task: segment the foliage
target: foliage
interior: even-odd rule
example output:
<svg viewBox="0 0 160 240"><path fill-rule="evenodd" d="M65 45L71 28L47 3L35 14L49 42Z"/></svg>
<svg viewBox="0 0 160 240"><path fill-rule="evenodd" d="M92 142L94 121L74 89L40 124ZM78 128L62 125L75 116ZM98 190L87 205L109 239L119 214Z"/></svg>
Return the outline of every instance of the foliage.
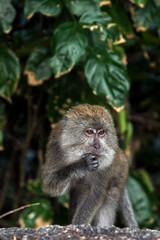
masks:
<svg viewBox="0 0 160 240"><path fill-rule="evenodd" d="M147 185L148 184L152 184L151 181L150 177L148 175L148 181L144 181L144 180L140 171L139 174L132 172L128 179L127 185L130 197L131 198L135 214L136 219L140 226L140 227L147 226L145 227L150 227L155 224L153 223L159 218L156 212L157 211L157 207L158 201L157 197L155 194L154 189L149 189ZM143 173L147 175L147 174L144 170ZM154 213L154 218L153 216Z"/></svg>
<svg viewBox="0 0 160 240"><path fill-rule="evenodd" d="M50 204L49 200L42 198L44 199L40 199L40 198L31 202L31 204L36 203L40 203L40 205L28 208L21 214L20 219L20 223L22 227L24 227L39 228L42 224L44 225L48 225L52 223L52 220L53 216L51 202Z"/></svg>
<svg viewBox="0 0 160 240"><path fill-rule="evenodd" d="M160 4L159 0L135 0L129 1L105 0L25 0L21 1L15 0L0 0L0 7L0 137L0 177L3 186L1 190L0 210L6 211L25 203L38 201L42 205L33 208L24 210L20 218L20 222L24 226L36 227L36 219L52 222L66 223L66 207L68 207L68 199L66 195L53 200L46 199L41 187L41 182L37 181L40 177L44 158L45 146L50 129L60 118L68 108L80 103L100 104L110 109L115 117L121 146L132 160L134 168L128 180L128 187L135 210L137 219L141 227L159 227L160 219L158 215L159 209L157 198L160 193L158 189L160 181L159 175L160 167L159 159L160 155L160 139L158 134L160 133L159 86L160 73L159 64ZM52 204L54 219L52 217L50 204ZM47 214L49 218L47 220L43 215ZM11 224L12 218L10 218L7 224ZM118 113L113 112L114 108Z"/></svg>

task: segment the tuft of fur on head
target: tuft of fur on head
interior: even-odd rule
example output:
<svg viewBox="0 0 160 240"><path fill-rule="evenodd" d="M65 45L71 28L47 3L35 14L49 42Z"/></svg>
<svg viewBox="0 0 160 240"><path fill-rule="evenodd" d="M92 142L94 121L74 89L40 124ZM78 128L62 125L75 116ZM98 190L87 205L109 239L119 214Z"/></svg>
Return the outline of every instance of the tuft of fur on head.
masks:
<svg viewBox="0 0 160 240"><path fill-rule="evenodd" d="M99 124L106 124L106 120L107 121L110 123L112 123L112 119L110 114L104 107L97 105L82 104L74 107L69 110L66 115L66 116L69 121L72 117L72 119L76 124L79 120L81 123L81 121L88 124L89 121L90 125L97 124L99 127Z"/></svg>

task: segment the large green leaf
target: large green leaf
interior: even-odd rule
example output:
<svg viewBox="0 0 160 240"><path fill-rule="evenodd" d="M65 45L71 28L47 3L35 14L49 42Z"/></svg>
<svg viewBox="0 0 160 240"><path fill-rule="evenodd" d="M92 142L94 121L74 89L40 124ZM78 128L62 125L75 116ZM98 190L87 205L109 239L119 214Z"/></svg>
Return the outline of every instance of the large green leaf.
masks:
<svg viewBox="0 0 160 240"><path fill-rule="evenodd" d="M58 15L61 11L62 7L61 1L57 0L37 0L26 0L25 2L25 6L24 10L27 17L30 18L34 13L39 12L45 15L50 16L54 16Z"/></svg>
<svg viewBox="0 0 160 240"><path fill-rule="evenodd" d="M142 8L141 8L137 6L135 6L134 11L134 17L136 24L137 25L139 30L145 30L149 28L154 22L155 20L156 22L157 14L157 9L155 3L151 0L144 6L146 7Z"/></svg>
<svg viewBox="0 0 160 240"><path fill-rule="evenodd" d="M1 96L8 99L9 100L15 89L17 85L20 75L20 65L19 60L16 56L14 52L10 50L10 49L3 46L0 46L0 96Z"/></svg>
<svg viewBox="0 0 160 240"><path fill-rule="evenodd" d="M80 24L76 22L67 22L57 27L54 33L52 41L53 52L53 56L51 59L51 66L56 77L58 77L70 71L79 60L84 56L86 47L87 45L87 38L86 38L84 30L82 28L81 24Z"/></svg>
<svg viewBox="0 0 160 240"><path fill-rule="evenodd" d="M80 16L87 12L90 12L92 15L93 11L94 13L98 11L99 11L100 8L99 1L95 0L75 0L77 1L69 0L65 0L65 4L70 12L73 14L77 16Z"/></svg>
<svg viewBox="0 0 160 240"><path fill-rule="evenodd" d="M11 2L11 0L0 0L0 30L4 31L5 33L9 33L11 31L12 23L15 17L15 10L12 5Z"/></svg>
<svg viewBox="0 0 160 240"><path fill-rule="evenodd" d="M118 26L116 25L118 24L111 24L107 27L109 28L104 29L103 33L104 32L106 32L106 37L112 41L114 43L118 43L122 42L121 43L125 41L122 36L122 34L121 34Z"/></svg>
<svg viewBox="0 0 160 240"><path fill-rule="evenodd" d="M82 22L88 24L92 23L101 24L106 24L109 20L110 22L111 18L107 13L103 12L100 11L100 3L96 0L79 0L75 1L71 0L65 0L65 3L69 11L73 14L79 17L80 17L80 22Z"/></svg>
<svg viewBox="0 0 160 240"><path fill-rule="evenodd" d="M143 181L146 179L144 179L139 175L132 171L130 175L129 176L127 183L128 192L131 199L134 210L135 215L136 219L140 226L150 226L155 219L153 219L153 209L155 209L157 204L158 204L157 197L153 191L149 191L147 184L149 183ZM148 177L147 180L148 182Z"/></svg>
<svg viewBox="0 0 160 240"><path fill-rule="evenodd" d="M149 200L146 193L143 188L137 180L131 176L129 176L127 184L129 195L131 199L133 206L136 219L139 224L142 223L149 221L150 217L152 216L151 212L151 208Z"/></svg>
<svg viewBox="0 0 160 240"><path fill-rule="evenodd" d="M33 52L32 52L27 61L25 69L25 72L28 76L29 84L33 85L37 85L42 84L42 82L50 77L52 73L51 71L49 54L48 51L48 49L44 48L38 48Z"/></svg>
<svg viewBox="0 0 160 240"><path fill-rule="evenodd" d="M106 40L106 37L113 37L117 41L117 37L119 40L119 31L117 35L117 30L110 34L108 29L107 28L108 25L113 23L113 22L110 15L107 12L101 11L100 6L100 2L99 2L96 0L81 0L83 1L77 0L79 1L66 0L65 3L71 13L80 17L79 21L83 24L84 28L88 28L92 31L94 29L99 29L99 34L101 39ZM115 38L115 32L116 32L116 36Z"/></svg>
<svg viewBox="0 0 160 240"><path fill-rule="evenodd" d="M103 24L106 25L111 22L111 18L107 13L99 11L95 12L91 12L87 11L81 16L80 21L81 22L88 24L92 24L93 23L94 25L101 24L99 25Z"/></svg>
<svg viewBox="0 0 160 240"><path fill-rule="evenodd" d="M124 66L117 56L111 52L107 52L104 48L104 50L100 49L96 49L94 48L89 56L85 65L85 74L87 78L87 80L91 88L93 89L94 93L100 96L111 104L117 111L121 109L120 108L124 103L124 99L129 89L129 80Z"/></svg>

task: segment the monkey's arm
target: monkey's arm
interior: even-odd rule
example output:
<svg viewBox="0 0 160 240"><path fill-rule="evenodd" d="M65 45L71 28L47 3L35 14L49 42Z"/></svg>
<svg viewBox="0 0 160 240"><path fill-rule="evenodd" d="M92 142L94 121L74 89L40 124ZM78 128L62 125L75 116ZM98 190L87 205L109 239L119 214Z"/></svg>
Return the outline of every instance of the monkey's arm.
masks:
<svg viewBox="0 0 160 240"><path fill-rule="evenodd" d="M64 194L70 187L74 182L74 180L76 180L82 177L86 174L87 171L94 171L98 168L99 164L98 161L95 156L89 154L87 155L86 155L79 161L71 164L64 167L62 167L56 171L57 170L52 171L47 167L44 171L44 177L43 175L44 180L43 183L43 187L44 191L48 193L53 196L56 196Z"/></svg>
<svg viewBox="0 0 160 240"><path fill-rule="evenodd" d="M130 199L129 199L127 187L125 185L125 187L122 194L121 199L121 208L124 219L126 226L133 228L138 228L138 225L135 219L134 213L133 210Z"/></svg>

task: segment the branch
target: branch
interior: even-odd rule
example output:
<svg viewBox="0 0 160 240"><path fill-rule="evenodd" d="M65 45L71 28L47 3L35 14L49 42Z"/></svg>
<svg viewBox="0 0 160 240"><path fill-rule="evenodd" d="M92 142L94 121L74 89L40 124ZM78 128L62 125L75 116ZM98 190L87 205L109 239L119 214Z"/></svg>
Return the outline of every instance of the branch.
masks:
<svg viewBox="0 0 160 240"><path fill-rule="evenodd" d="M33 203L35 204L31 204L25 205L21 207L10 211L1 215L0 214L0 219L6 216L16 212L24 209L30 207L40 205L40 203Z"/></svg>

